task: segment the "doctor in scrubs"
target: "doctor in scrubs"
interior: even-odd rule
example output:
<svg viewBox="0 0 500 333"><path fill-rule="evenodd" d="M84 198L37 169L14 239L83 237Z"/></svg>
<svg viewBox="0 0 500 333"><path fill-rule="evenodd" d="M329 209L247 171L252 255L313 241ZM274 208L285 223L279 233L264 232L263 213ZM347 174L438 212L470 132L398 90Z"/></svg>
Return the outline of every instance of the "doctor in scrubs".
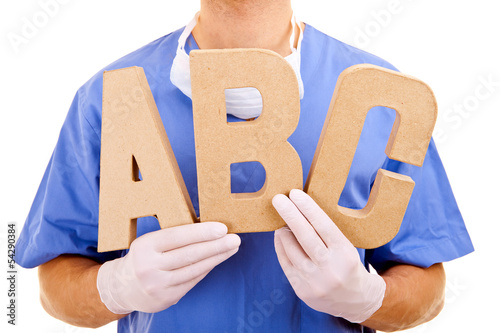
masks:
<svg viewBox="0 0 500 333"><path fill-rule="evenodd" d="M97 253L100 152L102 109L102 74L101 70L77 91L16 247L17 263L28 268L39 266L41 302L49 314L72 325L96 328L118 319L118 332L372 332L376 330L392 331L410 328L431 320L441 311L444 302L445 274L442 263L474 251L435 146L431 140L423 167L416 167L388 159L384 151L395 117L393 110L380 107L369 113L339 205L355 209L365 207L377 170L381 168L410 176L416 184L398 235L388 244L372 250L357 249L344 237L335 224L308 195L297 189L286 195L275 195L272 204L288 225L274 232L229 234L225 225L216 221L179 226L161 230L153 217L139 218L137 236L129 250ZM194 49L258 48L273 50L285 58L294 69L300 90L301 114L299 124L289 141L300 156L306 180L339 73L352 65L367 63L394 69L388 62L330 37L294 17L290 0L201 0L200 12L186 26L163 37L110 64L105 71L139 65L145 72L195 210L199 213L188 53ZM251 120L260 114L263 105L258 93L253 88L228 91L226 98L228 122ZM262 187L266 173L258 162L235 164L231 171L232 192L253 192ZM378 274L368 271L370 264Z"/></svg>

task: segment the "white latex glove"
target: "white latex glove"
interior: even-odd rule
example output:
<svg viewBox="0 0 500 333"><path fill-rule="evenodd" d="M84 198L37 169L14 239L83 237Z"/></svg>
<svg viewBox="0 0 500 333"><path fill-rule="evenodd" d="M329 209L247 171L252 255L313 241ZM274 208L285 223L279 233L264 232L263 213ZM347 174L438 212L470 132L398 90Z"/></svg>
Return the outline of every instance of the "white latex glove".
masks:
<svg viewBox="0 0 500 333"><path fill-rule="evenodd" d="M237 252L241 241L237 234L227 234L227 228L224 224L216 222L204 222L168 228L146 234L134 240L131 245L129 252L123 257L104 263L98 271L97 286L102 301L111 312L118 314L125 314L134 311L139 311L152 313L161 311L175 304L216 266L230 257Z"/></svg>
<svg viewBox="0 0 500 333"><path fill-rule="evenodd" d="M291 285L299 298L312 308L318 311L344 318L354 323L359 323L364 321L380 308L385 294L386 284L382 277L368 272L363 265L356 249L320 207L316 204L312 198L302 191L298 190L292 190L289 195L290 199L284 195L276 195L272 201L275 208L288 226L275 231L275 247L280 264Z"/></svg>

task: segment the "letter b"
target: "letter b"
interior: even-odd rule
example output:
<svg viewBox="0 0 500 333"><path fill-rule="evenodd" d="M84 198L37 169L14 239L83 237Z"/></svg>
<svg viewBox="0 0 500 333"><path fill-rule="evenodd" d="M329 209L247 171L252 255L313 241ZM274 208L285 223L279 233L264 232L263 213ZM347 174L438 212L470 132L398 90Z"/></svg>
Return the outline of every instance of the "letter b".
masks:
<svg viewBox="0 0 500 333"><path fill-rule="evenodd" d="M280 193L288 194L289 189L303 187L301 160L287 140L298 124L300 112L299 90L295 73L289 64L280 56L272 51L260 50L200 50L191 52L190 57L192 92L200 211L200 221L219 221L227 224L230 232L246 232L271 231L282 227L284 223L272 206L271 200L274 195ZM263 108L262 113L257 120L237 123L227 123L225 104L225 89L239 88L254 87L262 94ZM254 193L231 193L230 168L232 163L259 161L266 171L266 180L262 189ZM270 123L273 128L270 138L266 138L266 144L261 144L259 135L268 130ZM253 161L248 155L248 145L256 148Z"/></svg>

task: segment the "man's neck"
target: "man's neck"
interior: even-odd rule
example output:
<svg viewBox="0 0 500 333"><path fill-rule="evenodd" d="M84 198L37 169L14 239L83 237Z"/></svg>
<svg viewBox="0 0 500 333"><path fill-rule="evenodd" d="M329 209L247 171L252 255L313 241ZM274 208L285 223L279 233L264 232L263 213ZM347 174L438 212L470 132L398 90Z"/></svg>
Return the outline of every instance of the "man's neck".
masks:
<svg viewBox="0 0 500 333"><path fill-rule="evenodd" d="M290 0L201 0L200 16L197 24L193 31L193 35L198 45L202 49L247 48L260 48L272 50L286 57L291 52L289 40L292 30L290 23L292 12Z"/></svg>

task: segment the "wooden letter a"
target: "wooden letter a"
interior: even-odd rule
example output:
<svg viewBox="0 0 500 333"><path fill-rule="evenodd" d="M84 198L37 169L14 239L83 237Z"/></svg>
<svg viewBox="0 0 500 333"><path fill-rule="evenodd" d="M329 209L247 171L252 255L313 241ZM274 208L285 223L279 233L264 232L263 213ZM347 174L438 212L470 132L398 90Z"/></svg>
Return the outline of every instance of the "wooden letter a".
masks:
<svg viewBox="0 0 500 333"><path fill-rule="evenodd" d="M196 216L175 158L170 145L143 70L140 66L104 72L103 91L100 186L98 251L101 252L128 248L136 236L136 221L138 217L156 216L162 228L196 222ZM139 180L139 171L143 178Z"/></svg>

